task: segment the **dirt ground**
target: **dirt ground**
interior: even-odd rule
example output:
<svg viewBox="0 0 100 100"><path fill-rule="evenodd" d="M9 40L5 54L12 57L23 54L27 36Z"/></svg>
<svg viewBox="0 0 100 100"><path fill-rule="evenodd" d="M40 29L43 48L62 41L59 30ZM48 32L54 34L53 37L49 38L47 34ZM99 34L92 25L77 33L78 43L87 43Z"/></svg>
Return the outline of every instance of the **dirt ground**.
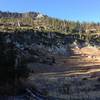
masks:
<svg viewBox="0 0 100 100"><path fill-rule="evenodd" d="M35 75L41 74L42 75L57 75L55 74L59 75L63 74L64 75L65 73L66 77L68 75L84 74L88 74L96 72L100 72L100 59L99 59L100 57L99 52L100 54L100 50L97 49L93 47L84 47L86 48L78 49L79 50L75 49L79 52L81 52L81 54L79 53L78 55L78 53L73 55L73 56L68 57L59 55L55 55L55 57L56 63L52 65L40 64L34 64L34 67L32 63L28 65L30 66L29 67L33 69L34 71L35 73L36 71ZM96 55L95 56L95 57L92 56ZM90 54L89 52L90 50Z"/></svg>
<svg viewBox="0 0 100 100"><path fill-rule="evenodd" d="M92 48L85 47L87 48L78 49L77 51L82 53L77 53L72 56L68 57L64 56L55 56L56 62L55 64L51 65L39 64L35 64L34 67L34 73L36 70L36 73L31 74L29 78L28 77L29 82L28 84L34 85L39 91L45 94L46 94L46 96L58 98L60 99L53 99L56 100L100 100L100 59L96 58L99 57L100 57L99 52L100 51L96 49L94 52L94 48L90 47ZM33 68L33 64L30 64L29 67ZM96 57L92 57L95 53L96 55ZM92 53L86 53L90 51ZM81 51L78 51L79 50Z"/></svg>

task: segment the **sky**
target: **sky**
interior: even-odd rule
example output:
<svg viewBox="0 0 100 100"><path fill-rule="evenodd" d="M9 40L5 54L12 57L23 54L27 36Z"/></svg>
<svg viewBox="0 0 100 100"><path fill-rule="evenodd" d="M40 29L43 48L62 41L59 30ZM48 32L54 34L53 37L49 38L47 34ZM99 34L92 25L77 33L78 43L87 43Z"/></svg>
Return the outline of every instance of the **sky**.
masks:
<svg viewBox="0 0 100 100"><path fill-rule="evenodd" d="M43 14L45 14L49 16L65 20L79 21L96 22L100 22L100 0L0 0L0 10L3 11L20 12L25 12L32 11L39 12Z"/></svg>

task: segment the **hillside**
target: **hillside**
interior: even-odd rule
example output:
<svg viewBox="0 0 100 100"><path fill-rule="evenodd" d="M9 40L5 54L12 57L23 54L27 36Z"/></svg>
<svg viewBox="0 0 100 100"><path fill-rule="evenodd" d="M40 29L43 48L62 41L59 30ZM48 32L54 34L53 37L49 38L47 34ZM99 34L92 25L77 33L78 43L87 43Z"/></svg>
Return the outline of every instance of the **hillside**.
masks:
<svg viewBox="0 0 100 100"><path fill-rule="evenodd" d="M14 28L18 27L22 27L22 28L26 27L30 27L36 29L48 30L53 31L57 31L67 33L79 33L77 32L84 33L95 33L99 34L100 28L100 24L98 23L87 23L85 22L81 23L77 21L77 22L72 21L62 20L56 18L50 17L46 15L40 14L42 13L32 12L20 13L12 12L14 13L8 12L4 12L0 11L0 26L6 26L4 27L8 26L9 29L10 26Z"/></svg>
<svg viewBox="0 0 100 100"><path fill-rule="evenodd" d="M0 31L3 32L14 32L18 30L23 30L21 31L28 30L36 30L46 32L55 32L67 35L71 38L72 42L76 39L77 41L81 42L81 43L85 41L92 45L100 45L100 24L98 23L87 23L85 22L81 23L77 21L77 22L72 21L62 20L44 15L40 13L33 12L21 13L16 13L12 12L14 13L8 12L0 12Z"/></svg>
<svg viewBox="0 0 100 100"><path fill-rule="evenodd" d="M56 19L58 18L53 18L43 14L34 12L21 13L3 12L1 10L0 15L0 71L0 95L1 95L0 99L5 95L9 96L9 98L14 96L15 100L35 100L34 98L40 98L36 100L42 99L45 100L84 100L93 100L100 99L100 72L100 23L83 23L71 21Z"/></svg>

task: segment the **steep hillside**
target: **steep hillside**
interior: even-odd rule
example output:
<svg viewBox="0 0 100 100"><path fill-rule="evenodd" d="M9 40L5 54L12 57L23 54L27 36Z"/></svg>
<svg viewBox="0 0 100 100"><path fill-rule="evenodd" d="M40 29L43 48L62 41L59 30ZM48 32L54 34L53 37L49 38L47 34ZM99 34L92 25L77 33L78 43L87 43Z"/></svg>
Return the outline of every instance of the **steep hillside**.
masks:
<svg viewBox="0 0 100 100"><path fill-rule="evenodd" d="M1 12L0 13L0 95L22 95L23 92L26 96L26 91L30 94L31 94L29 89L34 89L33 93L39 97L36 93L38 89L38 93L49 98L51 98L51 100L60 100L64 99L68 96L68 100L70 100L70 96L72 99L74 96L80 100L79 91L83 98L87 99L88 97L92 100L91 98L93 97L98 98L99 98L100 88L98 91L97 87L100 87L99 82L100 84L99 74L100 76L100 52L100 24L98 23L84 23L62 20L50 17L49 16L34 12L21 13ZM94 93L98 93L97 96L93 96L91 97L90 94L96 92ZM87 97L86 93L88 92L90 93ZM28 96L28 98L28 99L32 96ZM86 85L87 81L89 83ZM61 98L62 99L58 99L58 97ZM92 80L93 84L91 82Z"/></svg>
<svg viewBox="0 0 100 100"><path fill-rule="evenodd" d="M28 68L28 64L33 63L34 66L35 66L36 63L41 65L44 64L48 66L48 65L52 65L56 62L55 60L55 56L53 55L69 55L70 53L70 47L69 49L68 45L64 45L64 34L59 33L55 32L48 32L32 30L16 30L18 31L10 32L0 32L0 64L1 68L0 75L0 80L1 78L0 85L1 83L0 87L2 87L0 91L1 91L0 94L4 95L5 94L16 94L17 89L15 89L14 83L16 80L16 84L18 82L19 78L27 77L30 72L36 73L36 71L29 69ZM14 91L9 92L10 88L11 90L13 87ZM15 87L20 87L19 83L15 85L17 86ZM7 85L8 84L10 85L9 88L5 88ZM32 67L34 68L36 67Z"/></svg>

